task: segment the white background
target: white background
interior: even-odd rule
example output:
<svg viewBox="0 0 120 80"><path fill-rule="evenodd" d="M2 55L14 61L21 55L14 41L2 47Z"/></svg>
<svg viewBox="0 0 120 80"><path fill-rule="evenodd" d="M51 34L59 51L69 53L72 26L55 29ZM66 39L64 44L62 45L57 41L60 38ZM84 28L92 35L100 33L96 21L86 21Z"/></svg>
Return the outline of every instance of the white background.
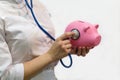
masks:
<svg viewBox="0 0 120 80"><path fill-rule="evenodd" d="M81 57L73 56L73 65L71 68L67 69L63 67L60 63L56 66L55 71L58 80L120 80L120 1L118 0L41 0L39 1L43 2L50 12L51 13L53 22L55 26L56 32L56 37L57 37L63 33L67 25L72 21L77 20L81 20L89 22L93 24L99 23L98 24L100 25L98 30L102 37L102 41L101 41L100 45L91 50L87 56L85 57ZM65 58L63 61L67 64L69 64L69 58Z"/></svg>

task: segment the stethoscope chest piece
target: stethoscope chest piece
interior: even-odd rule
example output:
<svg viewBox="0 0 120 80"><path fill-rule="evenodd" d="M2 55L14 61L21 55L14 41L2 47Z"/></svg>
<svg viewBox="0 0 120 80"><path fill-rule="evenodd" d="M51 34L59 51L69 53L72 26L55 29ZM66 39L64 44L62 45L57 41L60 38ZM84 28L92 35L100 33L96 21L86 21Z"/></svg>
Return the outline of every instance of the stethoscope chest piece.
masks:
<svg viewBox="0 0 120 80"><path fill-rule="evenodd" d="M73 29L70 31L75 33L76 34L71 37L73 38L71 39L76 40L80 38L80 33L78 29Z"/></svg>

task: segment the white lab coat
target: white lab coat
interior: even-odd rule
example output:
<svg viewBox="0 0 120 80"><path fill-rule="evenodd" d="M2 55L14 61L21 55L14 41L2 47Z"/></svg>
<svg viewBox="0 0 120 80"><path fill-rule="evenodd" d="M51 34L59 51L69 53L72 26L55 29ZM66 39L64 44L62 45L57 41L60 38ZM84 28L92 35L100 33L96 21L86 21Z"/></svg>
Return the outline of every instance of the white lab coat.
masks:
<svg viewBox="0 0 120 80"><path fill-rule="evenodd" d="M50 38L49 38L36 26L29 10L26 6L24 0L0 0L0 80L23 80L24 75L24 71L23 62L28 61L39 55L41 55L47 51L50 47L53 42ZM44 6L42 5L44 4L39 3L38 0L33 0L34 10L37 17L42 26L53 36L54 36L54 29L48 12ZM56 63L52 63L44 69L39 74L32 78L32 80L56 80L54 72L54 67Z"/></svg>

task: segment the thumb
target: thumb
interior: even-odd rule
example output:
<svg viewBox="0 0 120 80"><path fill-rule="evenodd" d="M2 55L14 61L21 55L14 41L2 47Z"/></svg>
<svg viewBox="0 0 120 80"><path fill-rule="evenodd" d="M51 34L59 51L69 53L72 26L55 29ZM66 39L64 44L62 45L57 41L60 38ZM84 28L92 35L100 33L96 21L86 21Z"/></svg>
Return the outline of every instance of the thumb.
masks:
<svg viewBox="0 0 120 80"><path fill-rule="evenodd" d="M74 35L76 34L73 32L67 32L63 34L58 38L62 40L69 38L70 38Z"/></svg>

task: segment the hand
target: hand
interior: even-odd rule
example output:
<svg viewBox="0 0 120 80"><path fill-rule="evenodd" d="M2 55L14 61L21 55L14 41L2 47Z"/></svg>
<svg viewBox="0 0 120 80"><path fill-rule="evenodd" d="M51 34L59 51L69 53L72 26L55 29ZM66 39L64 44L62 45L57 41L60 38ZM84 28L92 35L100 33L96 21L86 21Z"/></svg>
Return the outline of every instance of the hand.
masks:
<svg viewBox="0 0 120 80"><path fill-rule="evenodd" d="M49 54L53 61L58 60L68 55L68 53L70 53L72 49L72 46L69 39L68 38L72 37L74 34L74 32L67 32L65 33L56 39L52 46L51 47L48 51L47 53Z"/></svg>
<svg viewBox="0 0 120 80"><path fill-rule="evenodd" d="M83 56L83 57L87 55L85 54L89 54L88 53L91 48L89 47L80 47L76 48L73 48L71 52L73 54L77 54L77 56Z"/></svg>

